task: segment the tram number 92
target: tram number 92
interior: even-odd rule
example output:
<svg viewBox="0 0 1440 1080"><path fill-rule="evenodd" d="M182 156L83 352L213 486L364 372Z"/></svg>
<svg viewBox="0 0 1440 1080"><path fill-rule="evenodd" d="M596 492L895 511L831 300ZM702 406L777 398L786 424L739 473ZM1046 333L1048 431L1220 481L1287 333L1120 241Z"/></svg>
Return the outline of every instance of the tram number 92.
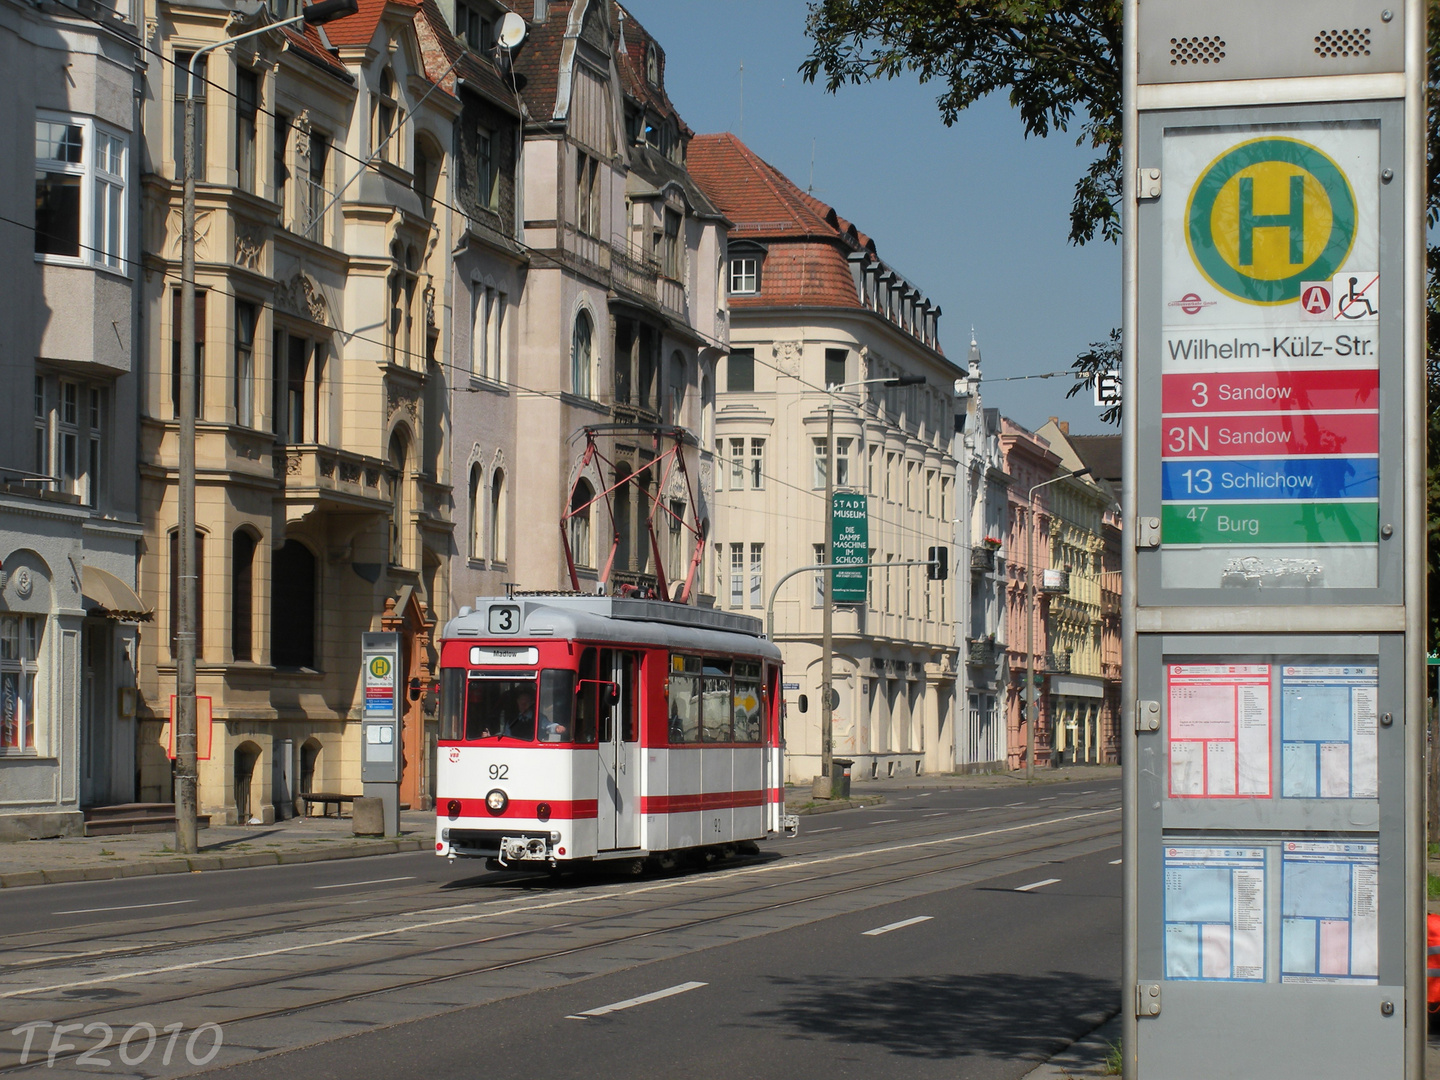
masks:
<svg viewBox="0 0 1440 1080"><path fill-rule="evenodd" d="M508 764L491 764L488 768L488 775L491 780L504 780L509 779Z"/></svg>

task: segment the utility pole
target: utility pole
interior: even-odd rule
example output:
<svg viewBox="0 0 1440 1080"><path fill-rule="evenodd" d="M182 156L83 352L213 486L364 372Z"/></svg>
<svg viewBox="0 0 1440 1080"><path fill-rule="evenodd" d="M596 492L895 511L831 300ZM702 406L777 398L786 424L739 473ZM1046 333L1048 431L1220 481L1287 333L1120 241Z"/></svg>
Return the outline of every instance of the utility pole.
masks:
<svg viewBox="0 0 1440 1080"><path fill-rule="evenodd" d="M195 574L196 395L195 318L195 84L199 62L210 53L244 39L299 23L320 25L358 12L358 0L323 0L304 9L303 13L196 49L186 70L183 165L179 401L177 582L179 590L176 627L177 673L175 716L175 849L180 854L194 854L197 849L197 773L196 620L198 584Z"/></svg>
<svg viewBox="0 0 1440 1080"><path fill-rule="evenodd" d="M821 775L829 779L832 798L835 788L835 779L833 773L833 719L832 696L833 634L833 572L828 569L823 574L822 657L821 730L822 739L821 758ZM834 542L834 399L832 390L827 402L826 445L826 510L827 530L825 542L828 546ZM828 565L833 564L833 557L825 557L824 562Z"/></svg>
<svg viewBox="0 0 1440 1080"><path fill-rule="evenodd" d="M1025 777L1027 782L1033 780L1033 765L1035 749L1035 729L1038 719L1035 698L1035 648L1034 633L1036 589L1035 584L1034 538L1036 527L1034 508L1034 495L1039 489L1066 479L1090 474L1089 468L1083 468L1042 482L1031 487L1027 496L1027 556L1026 571L1027 593L1027 653L1026 676L1026 740Z"/></svg>
<svg viewBox="0 0 1440 1080"><path fill-rule="evenodd" d="M832 704L833 648L833 558L826 558L823 574L821 730L821 776L829 779L832 795L834 790L833 759L833 709ZM847 387L878 383L890 388L925 384L923 375L903 375L895 378L859 380L827 386L826 465L826 496L827 546L834 544L834 394Z"/></svg>

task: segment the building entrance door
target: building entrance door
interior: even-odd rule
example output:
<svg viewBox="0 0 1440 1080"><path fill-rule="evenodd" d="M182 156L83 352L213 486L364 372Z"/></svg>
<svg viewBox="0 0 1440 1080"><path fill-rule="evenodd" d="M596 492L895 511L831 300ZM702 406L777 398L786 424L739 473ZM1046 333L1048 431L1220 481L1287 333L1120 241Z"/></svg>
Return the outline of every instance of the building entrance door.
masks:
<svg viewBox="0 0 1440 1080"><path fill-rule="evenodd" d="M81 712L80 723L80 794L82 806L103 805L111 801L112 743L115 723L114 706L108 693L107 663L111 634L107 623L87 621L82 630Z"/></svg>

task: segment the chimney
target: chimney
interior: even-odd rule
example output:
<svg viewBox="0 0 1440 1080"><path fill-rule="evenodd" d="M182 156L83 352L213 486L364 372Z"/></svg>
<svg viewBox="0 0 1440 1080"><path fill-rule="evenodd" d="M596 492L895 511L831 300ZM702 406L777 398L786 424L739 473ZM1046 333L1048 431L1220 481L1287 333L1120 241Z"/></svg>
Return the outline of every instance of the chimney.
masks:
<svg viewBox="0 0 1440 1080"><path fill-rule="evenodd" d="M537 24L544 24L548 19L548 9L549 5L548 0L534 0L533 17L532 21Z"/></svg>
<svg viewBox="0 0 1440 1080"><path fill-rule="evenodd" d="M1068 421L1062 421L1056 416L1049 416L1049 421L1055 425L1063 435L1069 436L1069 425Z"/></svg>

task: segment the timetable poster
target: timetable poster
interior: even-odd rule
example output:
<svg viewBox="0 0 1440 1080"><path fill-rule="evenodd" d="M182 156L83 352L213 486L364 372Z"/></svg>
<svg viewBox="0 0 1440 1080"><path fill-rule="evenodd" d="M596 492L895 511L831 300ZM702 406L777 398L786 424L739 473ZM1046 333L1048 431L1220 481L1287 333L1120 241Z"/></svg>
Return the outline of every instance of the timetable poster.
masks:
<svg viewBox="0 0 1440 1080"><path fill-rule="evenodd" d="M1282 848L1281 982L1293 983L1332 983L1377 984L1378 980L1378 842L1314 842L1287 841Z"/></svg>
<svg viewBox="0 0 1440 1080"><path fill-rule="evenodd" d="M1271 794L1271 768L1270 665L1172 664L1167 667L1168 699L1169 788L1170 798L1269 798Z"/></svg>
<svg viewBox="0 0 1440 1080"><path fill-rule="evenodd" d="M1281 722L1282 796L1288 798L1375 799L1378 795L1378 666L1286 666L1282 668Z"/></svg>
<svg viewBox="0 0 1440 1080"><path fill-rule="evenodd" d="M1265 981L1265 893L1266 857L1263 848L1166 847L1164 861L1164 920L1165 976L1167 980Z"/></svg>

